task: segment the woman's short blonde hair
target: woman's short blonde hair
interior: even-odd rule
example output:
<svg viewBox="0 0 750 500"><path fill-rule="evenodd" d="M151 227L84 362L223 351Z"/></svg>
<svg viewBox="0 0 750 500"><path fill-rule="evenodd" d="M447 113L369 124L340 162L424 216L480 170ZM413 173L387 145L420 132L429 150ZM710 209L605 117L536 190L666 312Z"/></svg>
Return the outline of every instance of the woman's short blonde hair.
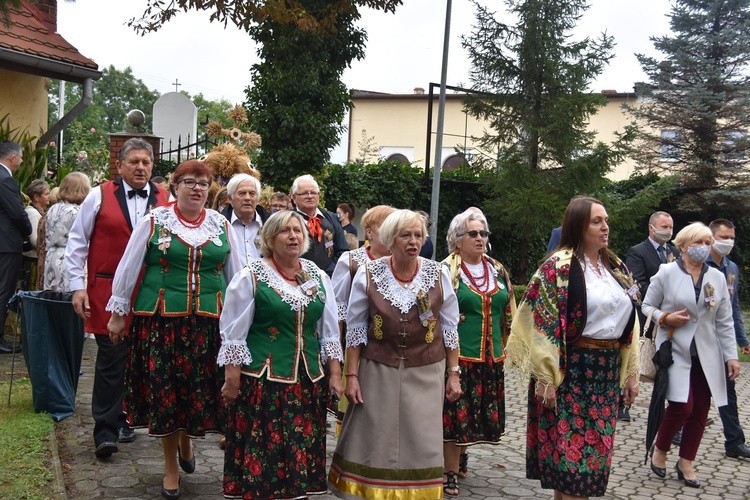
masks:
<svg viewBox="0 0 750 500"><path fill-rule="evenodd" d="M707 237L711 239L713 245L714 239L710 228L701 222L693 222L679 231L673 240L673 244L681 250L683 251L692 243L701 241Z"/></svg>
<svg viewBox="0 0 750 500"><path fill-rule="evenodd" d="M421 242L423 245L427 235L427 229L425 219L419 214L410 210L405 210L396 210L387 217L380 226L379 231L379 237L384 246L391 249L399 233L405 229L417 223L421 225L422 231L422 237Z"/></svg>
<svg viewBox="0 0 750 500"><path fill-rule="evenodd" d="M302 230L302 241L300 245L300 256L308 251L310 244L310 239L304 218L298 213L293 211L285 210L271 215L263 225L260 232L261 243L260 250L261 254L266 257L271 257L273 254L272 245L273 241L286 227L292 219L298 220Z"/></svg>
<svg viewBox="0 0 750 500"><path fill-rule="evenodd" d="M469 209L455 216L451 222L446 235L446 240L449 252L455 252L458 248L458 241L467 231L469 222L475 220L480 222L483 226L485 231L489 231L487 220L483 214Z"/></svg>
<svg viewBox="0 0 750 500"><path fill-rule="evenodd" d="M388 216L396 210L393 207L388 205L378 205L367 210L363 215L361 219L361 225L365 230L379 227Z"/></svg>
<svg viewBox="0 0 750 500"><path fill-rule="evenodd" d="M80 172L71 172L64 177L60 184L58 194L57 192L58 199L74 204L81 204L89 193L91 186L88 176Z"/></svg>

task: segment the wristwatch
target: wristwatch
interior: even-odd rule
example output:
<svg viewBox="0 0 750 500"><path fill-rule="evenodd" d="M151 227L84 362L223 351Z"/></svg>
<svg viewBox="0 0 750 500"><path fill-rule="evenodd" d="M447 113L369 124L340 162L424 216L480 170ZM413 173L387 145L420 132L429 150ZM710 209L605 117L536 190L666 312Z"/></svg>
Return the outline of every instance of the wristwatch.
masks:
<svg viewBox="0 0 750 500"><path fill-rule="evenodd" d="M461 373L461 367L459 366L455 366L447 369L448 372L454 372L458 374L459 376Z"/></svg>

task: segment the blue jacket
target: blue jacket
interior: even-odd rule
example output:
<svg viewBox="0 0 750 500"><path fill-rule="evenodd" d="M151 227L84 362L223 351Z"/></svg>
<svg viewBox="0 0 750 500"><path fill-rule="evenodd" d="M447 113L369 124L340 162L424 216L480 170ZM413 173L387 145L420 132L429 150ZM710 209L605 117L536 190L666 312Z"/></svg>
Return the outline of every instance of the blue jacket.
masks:
<svg viewBox="0 0 750 500"><path fill-rule="evenodd" d="M747 337L744 327L739 297L739 269L737 265L727 257L723 257L722 261L719 265L713 261L710 254L706 262L710 266L722 272L727 280L729 291L732 297L731 301L735 335L737 343L741 348L750 345L750 342ZM731 280L729 276L734 276Z"/></svg>

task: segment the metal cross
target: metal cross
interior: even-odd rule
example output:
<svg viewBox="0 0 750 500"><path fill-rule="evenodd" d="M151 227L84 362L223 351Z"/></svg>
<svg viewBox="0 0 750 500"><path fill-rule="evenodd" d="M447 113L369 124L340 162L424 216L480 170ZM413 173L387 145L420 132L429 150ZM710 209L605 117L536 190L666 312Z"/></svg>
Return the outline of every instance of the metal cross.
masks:
<svg viewBox="0 0 750 500"><path fill-rule="evenodd" d="M178 90L178 86L179 86L183 85L179 83L177 77L175 81L172 85L176 86L175 87L175 91L177 92Z"/></svg>

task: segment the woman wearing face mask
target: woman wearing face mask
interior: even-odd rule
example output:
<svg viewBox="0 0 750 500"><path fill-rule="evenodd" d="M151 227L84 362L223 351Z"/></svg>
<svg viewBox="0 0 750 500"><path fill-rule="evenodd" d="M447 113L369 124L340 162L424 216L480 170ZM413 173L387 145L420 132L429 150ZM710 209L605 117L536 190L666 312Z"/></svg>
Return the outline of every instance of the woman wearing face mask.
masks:
<svg viewBox="0 0 750 500"><path fill-rule="evenodd" d="M666 456L673 438L680 426L684 427L679 453L679 459L675 464L676 477L688 486L697 488L701 485L692 467L704 432L711 397L718 408L727 403L725 363L729 379L733 380L740 374L732 315L731 297L724 274L706 264L714 240L710 229L702 223L692 223L680 231L673 242L683 254L676 262L663 265L652 279L642 307L643 313L650 316L658 326L656 341L657 348L672 334L674 364L669 369L669 383L666 396L669 402L665 415L659 428L651 463L651 470L662 479L666 476Z"/></svg>

